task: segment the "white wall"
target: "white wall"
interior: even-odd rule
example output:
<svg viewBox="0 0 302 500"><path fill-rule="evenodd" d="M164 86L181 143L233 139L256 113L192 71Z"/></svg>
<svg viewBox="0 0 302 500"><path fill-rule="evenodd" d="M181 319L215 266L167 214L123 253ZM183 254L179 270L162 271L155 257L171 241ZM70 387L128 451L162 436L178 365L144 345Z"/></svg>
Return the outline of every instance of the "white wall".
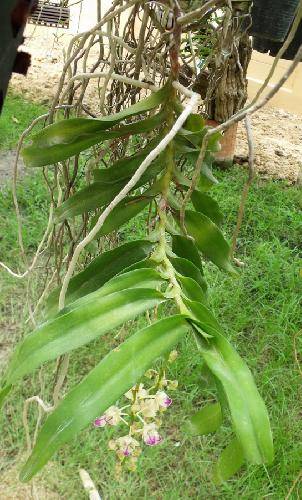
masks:
<svg viewBox="0 0 302 500"><path fill-rule="evenodd" d="M95 0L82 0L82 3L76 3L70 7L70 31L74 34L88 30L93 27L96 23L97 19L96 2Z"/></svg>
<svg viewBox="0 0 302 500"><path fill-rule="evenodd" d="M301 63L283 86L269 103L268 105L283 109L296 114L302 114L302 63ZM254 97L267 76L274 61L274 58L268 55L253 51L252 59L248 69L248 93L250 99ZM279 62L269 87L270 88L276 84L279 79L288 68L292 61L281 60Z"/></svg>
<svg viewBox="0 0 302 500"><path fill-rule="evenodd" d="M92 28L97 22L97 4L96 0L82 0L82 2L74 5L71 5L70 10L70 29L71 33L75 34L79 32L83 32L88 30ZM101 3L102 14L106 12L110 8L111 4L111 0L102 0ZM71 3L76 3L72 0Z"/></svg>

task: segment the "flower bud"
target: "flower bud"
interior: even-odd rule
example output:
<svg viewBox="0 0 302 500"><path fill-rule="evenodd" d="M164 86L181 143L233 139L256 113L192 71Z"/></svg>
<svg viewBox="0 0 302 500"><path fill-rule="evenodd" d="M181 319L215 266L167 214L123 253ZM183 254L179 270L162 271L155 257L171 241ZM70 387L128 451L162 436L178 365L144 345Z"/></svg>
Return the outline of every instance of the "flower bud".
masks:
<svg viewBox="0 0 302 500"><path fill-rule="evenodd" d="M178 357L178 353L177 350L173 350L172 352L171 350L168 360L169 363L173 363L176 359Z"/></svg>
<svg viewBox="0 0 302 500"><path fill-rule="evenodd" d="M170 380L169 382L168 380L167 386L169 390L176 390L178 386L178 381L176 380Z"/></svg>

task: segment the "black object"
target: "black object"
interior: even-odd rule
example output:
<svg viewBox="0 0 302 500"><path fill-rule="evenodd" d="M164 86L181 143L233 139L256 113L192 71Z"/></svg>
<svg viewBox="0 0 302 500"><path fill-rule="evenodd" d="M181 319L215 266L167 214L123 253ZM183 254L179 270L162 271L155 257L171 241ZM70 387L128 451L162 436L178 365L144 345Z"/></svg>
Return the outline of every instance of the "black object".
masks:
<svg viewBox="0 0 302 500"><path fill-rule="evenodd" d="M64 28L69 28L70 13L70 9L67 7L62 7L59 5L50 1L45 2L45 0L43 2L39 2L36 8L29 18L28 22L30 23L42 25L46 26L50 26Z"/></svg>
<svg viewBox="0 0 302 500"><path fill-rule="evenodd" d="M275 42L268 40L263 39L256 37L253 44L253 48L259 52L265 53L269 53L271 56L275 57L282 46L282 43ZM282 56L282 59L293 60L299 48L302 44L302 22L300 22L297 31L293 40L286 51Z"/></svg>
<svg viewBox="0 0 302 500"><path fill-rule="evenodd" d="M289 30L294 18L299 2L299 0L253 0L252 17L253 24L249 33L258 39L265 39L277 42L283 42Z"/></svg>
<svg viewBox="0 0 302 500"><path fill-rule="evenodd" d="M27 18L30 13L34 8L36 2L33 0L1 0L0 11L0 113L2 108L9 80L12 72L26 74L30 63L30 56L23 52L18 52L19 45L23 43L23 33Z"/></svg>

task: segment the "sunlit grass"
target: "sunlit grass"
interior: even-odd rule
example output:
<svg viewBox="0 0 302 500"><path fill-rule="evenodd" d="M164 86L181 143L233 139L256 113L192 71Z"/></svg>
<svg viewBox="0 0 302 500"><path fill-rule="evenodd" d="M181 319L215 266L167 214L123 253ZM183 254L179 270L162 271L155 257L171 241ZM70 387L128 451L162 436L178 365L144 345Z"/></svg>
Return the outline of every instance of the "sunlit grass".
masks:
<svg viewBox="0 0 302 500"><path fill-rule="evenodd" d="M24 100L21 96L13 95L9 94L5 101L0 119L0 148L5 150L15 148L19 137L23 130L29 126L33 119L40 115L44 114L46 112L46 108L39 104Z"/></svg>

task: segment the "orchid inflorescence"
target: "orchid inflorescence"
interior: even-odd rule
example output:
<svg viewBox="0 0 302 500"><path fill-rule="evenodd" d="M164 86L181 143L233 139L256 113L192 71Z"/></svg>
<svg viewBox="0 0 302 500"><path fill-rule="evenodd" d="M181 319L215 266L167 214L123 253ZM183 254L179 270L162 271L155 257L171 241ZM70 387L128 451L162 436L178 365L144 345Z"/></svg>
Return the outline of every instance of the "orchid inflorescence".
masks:
<svg viewBox="0 0 302 500"><path fill-rule="evenodd" d="M130 470L135 470L138 458L142 451L141 442L148 446L154 446L159 444L164 440L158 431L162 423L162 416L166 409L172 405L172 400L165 391L175 390L178 385L177 380L170 380L166 378L166 367L159 370L151 369L145 373L145 377L152 381L152 386L148 388L144 383L138 383L123 395L128 404L121 407L117 405L110 406L105 413L94 420L94 427L103 428L107 426L116 426L120 424L125 424L128 428L128 433L115 439L111 439L108 443L108 448L116 453L118 459L117 468L119 472L124 465ZM166 361L171 364L177 357L177 351L172 351Z"/></svg>

